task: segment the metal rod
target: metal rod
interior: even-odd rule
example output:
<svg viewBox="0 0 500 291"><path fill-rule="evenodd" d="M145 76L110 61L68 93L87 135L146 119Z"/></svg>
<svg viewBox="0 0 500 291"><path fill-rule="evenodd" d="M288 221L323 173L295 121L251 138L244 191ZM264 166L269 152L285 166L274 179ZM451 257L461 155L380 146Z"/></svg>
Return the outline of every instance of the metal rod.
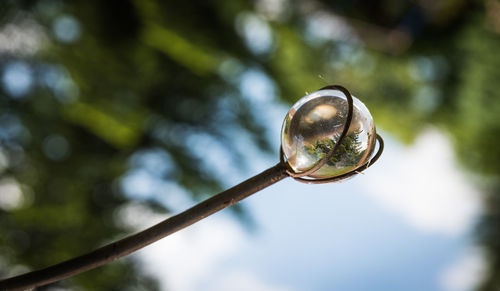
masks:
<svg viewBox="0 0 500 291"><path fill-rule="evenodd" d="M295 173L285 160L282 148L280 155L280 162L276 165L261 173L241 183L206 200L179 214L169 218L143 231L107 245L87 254L65 261L49 267L0 281L0 290L24 290L48 284L80 273L97 267L129 254L199 221L210 215L230 206L251 195L289 176L299 181L307 183L325 183L339 181L352 176L369 167L380 157L384 147L383 139L378 135L376 135L379 145L378 151L370 161L359 167L339 176L322 179L312 179L302 178L321 168L330 158L336 150L342 139L346 134L352 120L353 108L353 100L348 90L338 84L320 89L332 89L342 91L348 100L348 114L343 132L336 144L325 157L310 169L301 173Z"/></svg>
<svg viewBox="0 0 500 291"><path fill-rule="evenodd" d="M200 203L185 211L169 218L143 231L107 245L89 253L68 260L49 267L0 281L0 290L24 290L48 284L80 273L97 267L127 255L159 240L169 235L193 224L223 209L228 207L249 196L287 177L286 168L284 164L280 162L276 165L253 177Z"/></svg>

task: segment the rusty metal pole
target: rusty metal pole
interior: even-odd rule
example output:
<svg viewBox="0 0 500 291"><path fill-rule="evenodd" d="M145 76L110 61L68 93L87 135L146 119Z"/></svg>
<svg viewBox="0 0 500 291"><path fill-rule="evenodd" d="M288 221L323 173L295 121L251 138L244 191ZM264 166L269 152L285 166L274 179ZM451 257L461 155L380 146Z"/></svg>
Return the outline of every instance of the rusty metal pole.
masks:
<svg viewBox="0 0 500 291"><path fill-rule="evenodd" d="M159 240L171 234L189 226L215 213L232 205L249 196L287 177L285 165L281 162L276 165L253 177L200 203L185 211L169 218L143 231L107 245L89 253L57 264L49 267L0 281L0 290L24 290L46 285L97 267L127 255Z"/></svg>
<svg viewBox="0 0 500 291"><path fill-rule="evenodd" d="M380 145L376 154L367 162L353 169L349 172L334 177L310 179L307 176L322 167L330 158L342 142L350 126L353 114L353 98L347 89L337 84L320 89L332 89L341 91L345 96L348 102L348 111L343 130L336 143L324 157L308 170L300 173L295 173L286 160L281 148L280 163L249 179L200 203L181 213L165 220L143 231L107 245L87 254L71 259L49 267L0 281L0 290L24 290L48 284L97 267L124 256L155 242L173 233L191 225L223 209L228 207L249 196L289 176L300 182L317 184L341 181L359 173L372 165L379 158L383 151L384 145L382 137L376 134L376 139Z"/></svg>

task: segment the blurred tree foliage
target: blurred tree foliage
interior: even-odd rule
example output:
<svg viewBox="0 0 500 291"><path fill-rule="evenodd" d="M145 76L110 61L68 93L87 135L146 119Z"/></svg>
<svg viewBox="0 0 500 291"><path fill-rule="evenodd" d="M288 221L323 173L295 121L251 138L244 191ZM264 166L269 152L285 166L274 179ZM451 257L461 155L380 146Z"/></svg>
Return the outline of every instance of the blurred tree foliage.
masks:
<svg viewBox="0 0 500 291"><path fill-rule="evenodd" d="M500 182L500 148L497 141L500 134L500 82L500 56L497 49L500 44L500 4L496 1L447 0L443 1L225 1L87 1L11 0L0 3L0 66L2 79L0 106L0 277L42 267L78 255L131 231L131 226L123 223L122 214L132 202L159 212L169 211L168 196L173 185L184 188L195 200L220 189L223 181L210 167L204 154L213 144L221 148L234 168L243 167L244 151L234 143L233 134L246 134L261 149L271 151L262 120L242 88L244 74L251 72L272 83L276 95L286 102L292 102L304 94L331 83L342 84L367 103L379 125L409 144L429 124L449 131L454 139L458 157L469 171L483 175L487 211L478 228L479 238L489 253L490 271L482 286L485 291L500 288ZM158 289L154 279L143 273L133 259L127 258L56 284L93 290ZM150 196L145 185L132 178L139 173L171 185Z"/></svg>

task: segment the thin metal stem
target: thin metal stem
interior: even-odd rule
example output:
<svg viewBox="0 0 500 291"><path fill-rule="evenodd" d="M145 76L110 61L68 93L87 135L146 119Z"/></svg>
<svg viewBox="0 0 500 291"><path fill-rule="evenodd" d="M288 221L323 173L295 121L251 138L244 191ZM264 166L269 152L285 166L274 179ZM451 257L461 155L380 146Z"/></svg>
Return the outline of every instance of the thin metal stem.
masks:
<svg viewBox="0 0 500 291"><path fill-rule="evenodd" d="M343 131L337 143L323 159L310 169L301 173L295 173L285 160L282 148L280 154L280 163L257 175L221 193L206 200L175 216L169 218L143 231L107 245L87 254L71 259L49 267L0 281L0 290L24 290L48 284L80 273L97 267L129 254L199 221L210 215L230 206L251 195L289 176L304 183L324 183L340 181L359 173L373 164L380 156L384 147L383 139L378 135L376 136L379 143L379 150L372 159L363 165L347 173L334 177L323 179L310 179L302 178L321 168L330 158L336 150L347 132L351 122L353 113L353 100L348 90L337 84L320 89L332 89L342 91L348 100L348 114Z"/></svg>
<svg viewBox="0 0 500 291"><path fill-rule="evenodd" d="M49 267L0 281L0 290L24 290L48 284L80 273L100 266L136 251L165 237L173 233L193 224L223 209L228 207L249 196L287 177L286 168L284 164L280 162L276 165L253 177L200 203L185 211L169 218L143 231L107 245L89 253L57 264Z"/></svg>

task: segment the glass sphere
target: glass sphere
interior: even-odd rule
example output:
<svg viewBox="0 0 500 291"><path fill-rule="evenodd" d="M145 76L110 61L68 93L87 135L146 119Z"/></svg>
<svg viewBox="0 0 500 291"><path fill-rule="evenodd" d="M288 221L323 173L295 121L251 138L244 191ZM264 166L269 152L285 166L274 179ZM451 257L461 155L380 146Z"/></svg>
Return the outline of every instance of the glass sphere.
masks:
<svg viewBox="0 0 500 291"><path fill-rule="evenodd" d="M282 126L281 142L284 155L288 163L296 173L303 172L311 168L327 155L337 142L344 128L348 112L348 104L346 96L340 91L335 89L324 89L312 93L301 98L288 112ZM349 172L366 163L374 151L376 134L373 118L365 105L353 96L353 117L346 136L331 158L319 169L307 177L314 178L332 178Z"/></svg>

